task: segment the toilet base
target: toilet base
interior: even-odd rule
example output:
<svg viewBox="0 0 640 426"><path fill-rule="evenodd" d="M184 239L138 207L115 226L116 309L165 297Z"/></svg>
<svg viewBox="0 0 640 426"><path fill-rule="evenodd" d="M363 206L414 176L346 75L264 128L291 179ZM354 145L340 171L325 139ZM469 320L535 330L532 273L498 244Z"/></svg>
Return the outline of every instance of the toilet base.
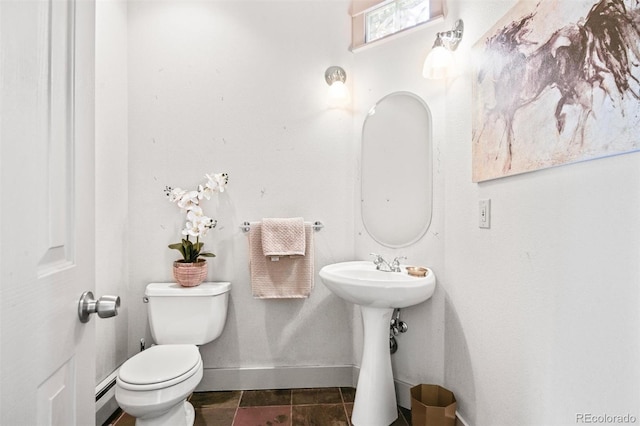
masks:
<svg viewBox="0 0 640 426"><path fill-rule="evenodd" d="M160 416L152 418L136 418L135 426L193 426L195 419L195 409L186 399L183 404L179 404Z"/></svg>

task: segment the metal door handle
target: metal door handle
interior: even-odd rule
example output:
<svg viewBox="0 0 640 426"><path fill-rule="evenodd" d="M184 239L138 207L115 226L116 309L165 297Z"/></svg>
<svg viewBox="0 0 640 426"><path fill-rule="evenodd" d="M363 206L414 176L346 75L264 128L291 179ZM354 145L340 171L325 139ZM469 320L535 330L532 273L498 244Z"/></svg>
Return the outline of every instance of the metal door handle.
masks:
<svg viewBox="0 0 640 426"><path fill-rule="evenodd" d="M92 313L97 313L100 318L106 318L116 316L118 313L118 309L120 306L120 297L116 296L106 295L101 297L97 300L95 300L92 292L88 291L83 293L78 303L78 315L81 322L84 323L88 322Z"/></svg>

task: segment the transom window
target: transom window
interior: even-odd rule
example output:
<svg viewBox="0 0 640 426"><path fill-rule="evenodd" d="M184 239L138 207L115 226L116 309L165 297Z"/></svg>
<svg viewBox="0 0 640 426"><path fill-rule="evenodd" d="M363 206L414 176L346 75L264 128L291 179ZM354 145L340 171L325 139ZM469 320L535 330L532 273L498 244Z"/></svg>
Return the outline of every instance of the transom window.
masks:
<svg viewBox="0 0 640 426"><path fill-rule="evenodd" d="M386 36L417 25L430 20L430 4L429 0L393 0L385 3L365 13L365 43L371 42Z"/></svg>
<svg viewBox="0 0 640 426"><path fill-rule="evenodd" d="M444 0L352 0L351 4L352 26L352 51L356 49L406 30L416 27L443 17L443 6Z"/></svg>

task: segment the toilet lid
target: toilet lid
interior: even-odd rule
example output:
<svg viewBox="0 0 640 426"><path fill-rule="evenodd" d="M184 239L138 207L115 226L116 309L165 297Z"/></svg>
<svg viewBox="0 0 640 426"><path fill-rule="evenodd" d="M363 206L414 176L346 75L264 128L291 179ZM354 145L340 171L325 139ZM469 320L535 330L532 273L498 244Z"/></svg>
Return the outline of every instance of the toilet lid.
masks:
<svg viewBox="0 0 640 426"><path fill-rule="evenodd" d="M157 345L137 354L125 362L120 368L118 376L121 381L134 385L146 385L167 382L184 375L184 381L193 374L201 359L198 349L195 345L186 345Z"/></svg>

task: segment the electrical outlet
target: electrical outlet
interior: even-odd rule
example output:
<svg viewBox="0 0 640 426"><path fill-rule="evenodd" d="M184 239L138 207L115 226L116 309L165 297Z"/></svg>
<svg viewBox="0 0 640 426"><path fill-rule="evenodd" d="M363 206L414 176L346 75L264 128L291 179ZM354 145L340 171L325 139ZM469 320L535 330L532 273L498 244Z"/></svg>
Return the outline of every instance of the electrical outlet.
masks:
<svg viewBox="0 0 640 426"><path fill-rule="evenodd" d="M485 200L479 200L479 228L490 228L491 206L491 199Z"/></svg>

